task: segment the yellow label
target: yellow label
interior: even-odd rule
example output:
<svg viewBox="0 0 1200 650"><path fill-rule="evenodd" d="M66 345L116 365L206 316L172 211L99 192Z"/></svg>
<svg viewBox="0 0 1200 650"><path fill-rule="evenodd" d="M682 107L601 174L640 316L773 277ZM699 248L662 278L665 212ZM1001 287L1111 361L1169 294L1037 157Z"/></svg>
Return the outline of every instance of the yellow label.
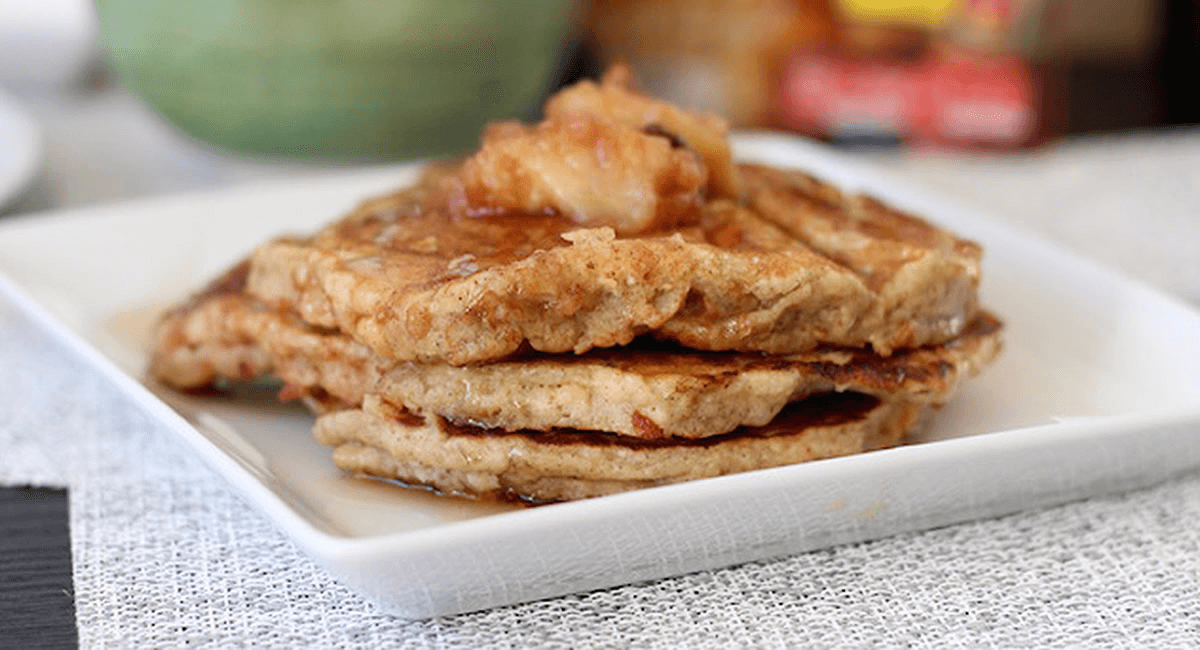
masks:
<svg viewBox="0 0 1200 650"><path fill-rule="evenodd" d="M839 0L840 7L847 18L858 21L873 23L902 23L910 25L936 26L948 21L962 4L961 0Z"/></svg>

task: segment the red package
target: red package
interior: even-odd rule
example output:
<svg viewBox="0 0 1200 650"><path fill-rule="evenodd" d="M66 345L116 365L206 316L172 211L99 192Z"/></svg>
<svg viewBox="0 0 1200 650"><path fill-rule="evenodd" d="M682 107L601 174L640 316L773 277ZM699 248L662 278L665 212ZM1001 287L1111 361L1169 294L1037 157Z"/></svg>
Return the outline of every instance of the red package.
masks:
<svg viewBox="0 0 1200 650"><path fill-rule="evenodd" d="M949 50L943 50L932 55L925 63L921 81L922 92L916 119L911 125L910 137L918 141L999 147L1018 147L1031 144L1037 135L1039 116L1039 96L1035 71L1027 61L1012 55L977 55Z"/></svg>
<svg viewBox="0 0 1200 650"><path fill-rule="evenodd" d="M1025 146L1034 142L1038 134L1039 96L1035 71L1030 64L1017 56L1002 54L976 54L942 48L918 62L865 59L821 52L801 53L792 58L784 68L781 82L779 116L784 127L842 140L868 138L877 139L902 138L925 142L1004 148Z"/></svg>

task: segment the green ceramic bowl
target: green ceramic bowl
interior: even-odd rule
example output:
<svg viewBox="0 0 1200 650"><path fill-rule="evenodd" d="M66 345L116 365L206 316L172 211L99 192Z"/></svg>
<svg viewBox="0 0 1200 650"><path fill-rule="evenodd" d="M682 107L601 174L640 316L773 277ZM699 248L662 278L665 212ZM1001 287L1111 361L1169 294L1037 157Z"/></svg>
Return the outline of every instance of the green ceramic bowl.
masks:
<svg viewBox="0 0 1200 650"><path fill-rule="evenodd" d="M336 158L397 158L462 151L477 143L481 126L495 118L530 116L548 88L561 60L574 6L569 0L96 0L104 39L116 69L129 86L171 123L192 136L224 148L261 155Z"/></svg>

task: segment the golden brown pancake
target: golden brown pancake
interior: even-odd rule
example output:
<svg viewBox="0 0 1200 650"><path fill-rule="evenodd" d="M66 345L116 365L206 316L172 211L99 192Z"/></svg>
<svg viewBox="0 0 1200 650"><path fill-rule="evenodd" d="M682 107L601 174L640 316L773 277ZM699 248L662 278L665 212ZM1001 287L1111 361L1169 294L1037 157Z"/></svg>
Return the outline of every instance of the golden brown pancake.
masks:
<svg viewBox="0 0 1200 650"><path fill-rule="evenodd" d="M285 382L290 396L327 395L355 407L373 392L411 412L441 416L452 421L505 430L568 428L600 430L635 437L703 437L723 434L741 426L765 426L789 403L823 391L852 391L884 398L898 397L936 405L948 399L962 380L976 373L996 355L1000 346L1000 322L986 312L977 316L961 336L947 344L900 351L886 358L861 349L825 347L796 355L699 352L644 339L630 346L597 350L580 355L527 354L518 358L470 366L385 360L338 331L314 329L290 313L273 310L241 292L236 272L218 282L215 290L162 322L153 370L162 381L184 388L206 385L218 377L246 379L273 373Z"/></svg>
<svg viewBox="0 0 1200 650"><path fill-rule="evenodd" d="M342 330L384 358L465 364L500 359L526 347L551 354L625 345L645 332L697 349L752 351L782 354L808 351L822 344L858 347L869 345L877 352L944 342L958 336L977 308L979 248L911 216L898 220L896 212L873 201L830 194L810 209L806 203L783 215L753 210L757 203L774 210L778 201L755 201L754 192L775 192L751 186L748 207L728 200L707 203L692 226L619 237L609 227L583 227L558 215L502 212L463 219L431 199L442 176L454 174L454 167L437 171L421 185L368 203L309 239L284 239L261 246L251 257L248 293L274 307L294 312L311 325Z"/></svg>
<svg viewBox="0 0 1200 650"><path fill-rule="evenodd" d="M741 428L727 435L698 439L662 439L651 441L603 433L565 430L542 432L503 432L453 425L440 418L418 419L373 396L359 409L337 411L318 418L315 429L318 442L334 447L334 463L353 474L392 479L445 492L479 496L515 497L535 501L559 501L599 496L624 491L846 455L895 445L915 426L924 406L900 399L886 401L853 392L818 395L794 404L769 426Z"/></svg>

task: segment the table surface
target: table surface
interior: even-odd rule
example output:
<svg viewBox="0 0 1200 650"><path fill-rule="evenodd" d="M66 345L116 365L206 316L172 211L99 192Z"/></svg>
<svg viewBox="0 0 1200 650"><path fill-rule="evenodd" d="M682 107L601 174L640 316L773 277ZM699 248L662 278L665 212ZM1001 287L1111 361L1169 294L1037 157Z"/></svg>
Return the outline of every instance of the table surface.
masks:
<svg viewBox="0 0 1200 650"><path fill-rule="evenodd" d="M0 484L69 487L71 543L79 640L86 647L176 646L185 643L270 646L511 645L678 647L682 645L1190 645L1200 638L1200 534L1200 478L1190 475L1148 490L749 565L431 621L402 621L376 611L311 563L155 422L140 413L82 362L16 316L0 315ZM923 151L862 154L897 175L930 187L1198 304L1200 297L1200 129L1076 139L1033 152L986 156ZM85 206L144 196L322 174L334 167L244 160L206 150L173 130L118 86L95 91L42 91L17 94L44 129L44 170L26 197L6 210L15 213Z"/></svg>

